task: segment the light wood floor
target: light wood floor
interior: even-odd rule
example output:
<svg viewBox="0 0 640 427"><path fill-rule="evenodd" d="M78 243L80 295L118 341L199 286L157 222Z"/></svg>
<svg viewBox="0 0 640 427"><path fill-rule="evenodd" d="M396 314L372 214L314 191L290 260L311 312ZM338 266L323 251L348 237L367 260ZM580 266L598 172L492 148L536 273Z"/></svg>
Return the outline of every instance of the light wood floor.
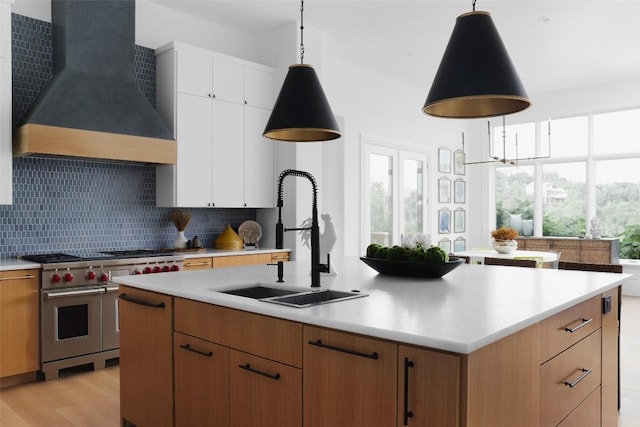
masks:
<svg viewBox="0 0 640 427"><path fill-rule="evenodd" d="M72 426L95 427L119 427L119 369L117 365L103 370L62 374L58 380L34 383L8 388L0 391L0 427L68 427ZM621 350L622 400L622 407L620 411L618 427L640 427L640 298L623 297Z"/></svg>

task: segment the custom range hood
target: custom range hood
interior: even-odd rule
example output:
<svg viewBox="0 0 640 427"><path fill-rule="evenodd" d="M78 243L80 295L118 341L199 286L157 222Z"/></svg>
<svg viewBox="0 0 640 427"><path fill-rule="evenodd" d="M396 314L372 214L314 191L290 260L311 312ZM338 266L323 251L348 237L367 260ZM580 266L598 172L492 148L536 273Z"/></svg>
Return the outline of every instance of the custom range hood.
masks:
<svg viewBox="0 0 640 427"><path fill-rule="evenodd" d="M14 156L42 154L158 164L176 164L177 146L173 136L135 82L135 0L108 1L100 0L52 0L53 64L53 77L21 120L14 132Z"/></svg>

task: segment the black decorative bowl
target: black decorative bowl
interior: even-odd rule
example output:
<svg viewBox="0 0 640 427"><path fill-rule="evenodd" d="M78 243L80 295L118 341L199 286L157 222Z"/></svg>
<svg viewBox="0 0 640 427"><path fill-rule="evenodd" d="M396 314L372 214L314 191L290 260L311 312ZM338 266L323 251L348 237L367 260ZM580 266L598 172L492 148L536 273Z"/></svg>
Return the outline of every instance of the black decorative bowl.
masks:
<svg viewBox="0 0 640 427"><path fill-rule="evenodd" d="M448 262L444 263L437 263L419 262L379 259L364 257L359 257L363 262L381 274L413 277L426 278L439 278L465 263L464 259L451 256Z"/></svg>

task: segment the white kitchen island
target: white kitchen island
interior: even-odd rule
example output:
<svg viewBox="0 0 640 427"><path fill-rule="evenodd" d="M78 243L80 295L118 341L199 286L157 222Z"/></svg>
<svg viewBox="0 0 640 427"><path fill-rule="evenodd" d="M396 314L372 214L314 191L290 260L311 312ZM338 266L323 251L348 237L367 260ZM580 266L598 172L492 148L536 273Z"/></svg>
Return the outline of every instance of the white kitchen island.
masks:
<svg viewBox="0 0 640 427"><path fill-rule="evenodd" d="M177 344L180 339L197 338L200 345L217 345L234 355L241 354L300 370L300 408L290 425L336 425L327 412L343 411L338 418L346 425L361 422L373 414L379 425L422 425L498 426L503 425L558 425L598 418L592 425L609 425L616 420L618 287L629 275L465 264L440 279L418 279L380 275L356 258L334 260L339 275L322 277L323 288L367 293L365 297L304 308L294 308L217 292L259 283L269 286L309 287L309 262L298 261L285 264L285 284L276 283L276 266L255 266L116 278L125 294L164 297L167 310L168 362L176 372L182 372L178 350L198 348L196 344ZM313 372L323 372L323 377L338 380L327 366L341 361L318 358L331 350L313 343L339 342L340 355L345 344L353 343L359 367L374 358L380 366L388 362L389 372L380 374L392 391L376 393L375 380L367 389L372 401L363 398L364 389L351 390L349 384L336 387L317 384L319 378ZM422 380L422 387L408 381L414 370L419 377L419 365L408 367L407 350L423 350L427 356L445 357L444 366L435 364ZM125 391L128 343L127 328L136 329L143 325L127 321L132 304L121 301L121 373ZM262 346L270 346L262 337L273 335L275 341L288 336L272 353L251 342L252 333ZM356 408L339 407L332 394L344 401L346 392L358 392ZM178 426L182 409L176 393L175 412L158 418ZM230 380L227 404L231 414L243 413L234 402L235 381ZM435 370L448 376L431 387L423 381ZM170 392L181 383L180 374L166 376ZM596 367L578 367L584 362L570 359L591 353L594 358L583 361ZM364 351L370 341L386 347L387 351ZM443 408L449 414L436 419L431 406ZM432 406L427 404L438 396L450 396L444 401ZM378 374L364 371L363 381ZM612 310L603 314L604 298ZM568 398L552 394L570 390ZM576 367L556 369L556 365L576 365ZM235 416L224 413L232 426ZM123 418L140 425L126 416L124 401ZM454 385L445 392L441 384Z"/></svg>

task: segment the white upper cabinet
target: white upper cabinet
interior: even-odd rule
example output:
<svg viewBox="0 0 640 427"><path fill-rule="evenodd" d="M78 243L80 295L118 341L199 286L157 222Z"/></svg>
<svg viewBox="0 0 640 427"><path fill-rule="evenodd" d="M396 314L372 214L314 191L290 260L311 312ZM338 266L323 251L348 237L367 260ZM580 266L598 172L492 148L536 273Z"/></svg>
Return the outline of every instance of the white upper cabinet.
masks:
<svg viewBox="0 0 640 427"><path fill-rule="evenodd" d="M12 178L13 174L12 151L12 90L11 59L11 4L14 1L0 0L0 204L12 204Z"/></svg>
<svg viewBox="0 0 640 427"><path fill-rule="evenodd" d="M178 163L174 166L158 166L157 171L157 205L175 207L273 207L275 198L274 153L273 141L261 136L273 106L274 72L271 68L174 42L157 50L157 95L158 111L173 132L178 146Z"/></svg>

